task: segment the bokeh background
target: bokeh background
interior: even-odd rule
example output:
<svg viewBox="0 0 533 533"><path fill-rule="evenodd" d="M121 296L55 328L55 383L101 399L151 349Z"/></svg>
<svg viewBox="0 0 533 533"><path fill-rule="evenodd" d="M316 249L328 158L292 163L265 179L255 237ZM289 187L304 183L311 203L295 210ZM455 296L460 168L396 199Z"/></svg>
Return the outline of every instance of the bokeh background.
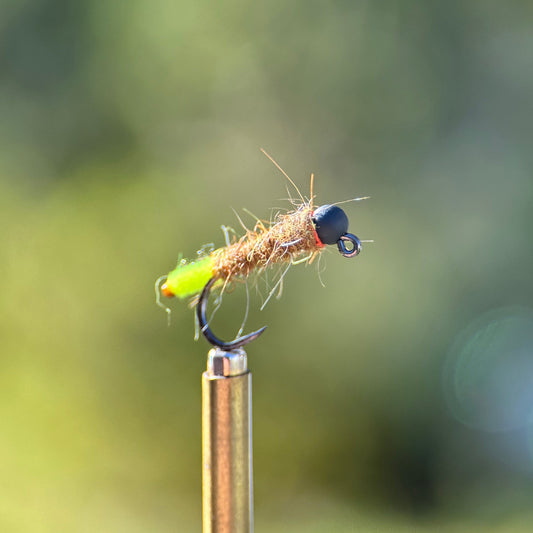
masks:
<svg viewBox="0 0 533 533"><path fill-rule="evenodd" d="M25 0L0 3L0 530L7 532L192 532L201 530L200 381L209 345L194 341L193 313L184 302L173 302L172 325L154 302L153 280L174 267L180 252L192 259L203 244L223 245L222 223L240 229L233 207L248 225L254 223L243 207L264 219L288 205L285 179L259 150L261 146L271 153L306 194L313 171L318 204L370 194L371 200L345 205L353 234L373 240L354 261L341 258L332 247L321 263L323 288L315 266L290 269L282 298L259 312L261 298L253 295L246 329L269 325L267 333L247 349L254 380L255 529L259 532L530 531L533 518L533 172L533 3L526 1L302 1L167 1ZM225 299L214 326L223 338L235 334L245 308L240 287Z"/></svg>

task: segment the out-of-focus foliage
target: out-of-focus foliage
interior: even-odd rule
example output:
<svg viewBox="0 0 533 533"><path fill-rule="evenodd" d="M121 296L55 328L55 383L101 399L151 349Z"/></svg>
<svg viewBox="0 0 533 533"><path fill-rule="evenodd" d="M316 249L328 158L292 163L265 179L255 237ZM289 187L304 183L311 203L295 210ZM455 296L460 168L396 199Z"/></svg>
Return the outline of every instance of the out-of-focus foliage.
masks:
<svg viewBox="0 0 533 533"><path fill-rule="evenodd" d="M191 258L204 243L223 244L220 223L240 227L231 207L253 226L243 207L266 219L274 208L288 207L285 179L258 150L264 146L306 193L312 171L319 204L370 194L371 201L345 205L353 234L373 240L356 260L345 260L332 249L320 264L323 289L316 268L295 267L286 275L284 295L259 313L260 299L253 298L246 328L268 324L268 332L247 350L254 377L254 448L256 529L263 532L440 531L531 531L533 486L533 244L533 150L533 3L524 1L381 1L289 2L132 0L128 2L27 0L0 3L0 420L0 530L5 532L200 531L200 376L205 364L206 342L193 342L193 312L183 303L173 302L172 326L154 302L153 280L173 267L180 252ZM245 311L239 286L216 315L216 329L230 338Z"/></svg>

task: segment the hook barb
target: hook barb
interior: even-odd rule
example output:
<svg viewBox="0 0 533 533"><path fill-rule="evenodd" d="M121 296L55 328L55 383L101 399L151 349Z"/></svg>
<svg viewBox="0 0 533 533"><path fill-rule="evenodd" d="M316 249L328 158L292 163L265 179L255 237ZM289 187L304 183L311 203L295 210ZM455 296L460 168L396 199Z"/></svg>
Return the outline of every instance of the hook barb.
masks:
<svg viewBox="0 0 533 533"><path fill-rule="evenodd" d="M265 326L258 330L249 334L237 338L232 341L228 342L223 341L216 336L210 329L206 316L207 304L211 288L218 278L213 277L208 282L203 289L197 304L196 310L197 316L201 331L209 343L225 351L231 351L242 347L256 339L263 333L267 326Z"/></svg>

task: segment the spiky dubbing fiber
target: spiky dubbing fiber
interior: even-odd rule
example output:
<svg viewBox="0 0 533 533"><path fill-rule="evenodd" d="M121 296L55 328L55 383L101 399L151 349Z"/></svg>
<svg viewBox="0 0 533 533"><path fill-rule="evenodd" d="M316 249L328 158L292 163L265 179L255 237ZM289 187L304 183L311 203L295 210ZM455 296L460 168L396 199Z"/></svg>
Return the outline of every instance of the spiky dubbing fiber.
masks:
<svg viewBox="0 0 533 533"><path fill-rule="evenodd" d="M214 277L228 281L235 276L241 276L245 277L252 271L256 269L260 271L272 264L291 261L305 254L311 255L321 250L324 246L318 239L312 219L312 208L308 203L304 203L293 212L278 215L274 224L267 228L262 222L258 222L253 231L249 231L236 242L226 247L213 252L214 265L212 270Z"/></svg>

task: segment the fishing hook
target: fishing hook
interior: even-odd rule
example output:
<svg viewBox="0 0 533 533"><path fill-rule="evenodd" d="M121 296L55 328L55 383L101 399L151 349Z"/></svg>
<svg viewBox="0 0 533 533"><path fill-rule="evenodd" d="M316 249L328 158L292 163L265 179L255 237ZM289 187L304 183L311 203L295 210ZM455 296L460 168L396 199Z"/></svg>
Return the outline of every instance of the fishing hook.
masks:
<svg viewBox="0 0 533 533"><path fill-rule="evenodd" d="M204 287L198 301L196 308L197 316L201 331L209 343L227 352L240 348L251 342L260 336L266 328L265 326L258 330L249 334L237 338L232 341L228 342L223 341L216 336L210 329L206 316L206 309L210 291L217 278L212 277Z"/></svg>
<svg viewBox="0 0 533 533"><path fill-rule="evenodd" d="M352 234L348 233L344 233L344 234L340 236L339 240L337 241L337 245L340 253L345 257L350 258L355 256L359 254L362 248L361 242L359 238ZM346 246L345 242L350 242L353 246L350 248Z"/></svg>

